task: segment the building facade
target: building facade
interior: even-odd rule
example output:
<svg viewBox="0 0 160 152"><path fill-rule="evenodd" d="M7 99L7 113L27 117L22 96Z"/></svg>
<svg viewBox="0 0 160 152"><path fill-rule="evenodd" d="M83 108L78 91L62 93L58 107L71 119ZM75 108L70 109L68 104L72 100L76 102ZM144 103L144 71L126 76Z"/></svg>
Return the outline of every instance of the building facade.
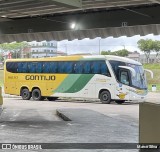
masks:
<svg viewBox="0 0 160 152"><path fill-rule="evenodd" d="M156 54L150 54L148 62L147 61L146 55L144 54L140 54L139 52L135 51L133 52L131 52L128 54L128 58L135 60L142 63L142 64L149 63L160 63L160 56L157 56L156 58Z"/></svg>
<svg viewBox="0 0 160 152"><path fill-rule="evenodd" d="M30 57L33 58L38 58L47 57L51 57L61 55L66 55L65 53L58 51L57 50L57 41L43 41L41 42L32 42L28 43L31 45Z"/></svg>
<svg viewBox="0 0 160 152"><path fill-rule="evenodd" d="M140 53L136 51L132 52L129 52L128 57L129 58L134 60L140 62Z"/></svg>

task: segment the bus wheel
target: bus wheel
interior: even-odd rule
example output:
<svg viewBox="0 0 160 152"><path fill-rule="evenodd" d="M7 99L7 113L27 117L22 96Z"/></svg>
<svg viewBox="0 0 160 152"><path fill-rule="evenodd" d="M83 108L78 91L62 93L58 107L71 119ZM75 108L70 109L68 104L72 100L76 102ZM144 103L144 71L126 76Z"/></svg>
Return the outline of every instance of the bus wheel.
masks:
<svg viewBox="0 0 160 152"><path fill-rule="evenodd" d="M23 100L30 100L31 96L31 94L27 88L26 88L21 91L21 95Z"/></svg>
<svg viewBox="0 0 160 152"><path fill-rule="evenodd" d="M32 96L33 100L38 101L42 99L41 92L39 89L34 89L32 92Z"/></svg>
<svg viewBox="0 0 160 152"><path fill-rule="evenodd" d="M117 100L115 101L117 104L121 104L125 102L125 100Z"/></svg>
<svg viewBox="0 0 160 152"><path fill-rule="evenodd" d="M103 91L102 93L101 91L100 97L100 101L104 104L110 104L111 100L111 96L109 91Z"/></svg>
<svg viewBox="0 0 160 152"><path fill-rule="evenodd" d="M58 97L48 97L46 98L50 101L54 101L58 99Z"/></svg>

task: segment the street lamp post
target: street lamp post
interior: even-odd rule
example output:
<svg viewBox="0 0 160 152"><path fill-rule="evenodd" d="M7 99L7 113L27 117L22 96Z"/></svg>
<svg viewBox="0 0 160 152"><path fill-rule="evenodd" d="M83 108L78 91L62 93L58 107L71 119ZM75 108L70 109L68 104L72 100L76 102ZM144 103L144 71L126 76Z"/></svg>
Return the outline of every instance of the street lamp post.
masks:
<svg viewBox="0 0 160 152"><path fill-rule="evenodd" d="M122 45L124 49L125 51L125 45Z"/></svg>
<svg viewBox="0 0 160 152"><path fill-rule="evenodd" d="M101 48L100 47L101 37L99 40L99 55L101 55L101 49L100 51Z"/></svg>
<svg viewBox="0 0 160 152"><path fill-rule="evenodd" d="M65 44L66 54L66 56L68 52L67 49L67 44Z"/></svg>

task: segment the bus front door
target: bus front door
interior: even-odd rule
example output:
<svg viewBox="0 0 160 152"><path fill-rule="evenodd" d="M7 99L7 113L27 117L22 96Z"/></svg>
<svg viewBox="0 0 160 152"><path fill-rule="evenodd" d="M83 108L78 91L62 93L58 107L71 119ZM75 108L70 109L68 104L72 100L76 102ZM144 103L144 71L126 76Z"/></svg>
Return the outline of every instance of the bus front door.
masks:
<svg viewBox="0 0 160 152"><path fill-rule="evenodd" d="M120 85L119 83L119 88L118 92L119 92L117 96L118 96L120 100L130 100L130 90L129 92L130 88L130 75L129 77L130 71L126 69L120 69L119 75L119 79Z"/></svg>

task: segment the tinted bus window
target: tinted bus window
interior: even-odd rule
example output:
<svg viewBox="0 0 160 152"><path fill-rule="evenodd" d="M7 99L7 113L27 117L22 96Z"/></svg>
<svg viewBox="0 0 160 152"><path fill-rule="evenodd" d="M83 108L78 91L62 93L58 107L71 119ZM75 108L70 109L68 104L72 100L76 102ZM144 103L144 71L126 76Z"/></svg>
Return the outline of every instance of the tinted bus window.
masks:
<svg viewBox="0 0 160 152"><path fill-rule="evenodd" d="M79 74L83 73L83 62L79 61L77 62L76 62L74 66L74 70L76 74Z"/></svg>
<svg viewBox="0 0 160 152"><path fill-rule="evenodd" d="M107 66L105 62L101 62L100 64L101 64L100 68L101 72L101 74L106 75L110 74L109 73Z"/></svg>
<svg viewBox="0 0 160 152"><path fill-rule="evenodd" d="M18 62L18 66L17 71L20 73L27 73L28 71L28 66L27 62Z"/></svg>
<svg viewBox="0 0 160 152"><path fill-rule="evenodd" d="M64 73L65 66L65 62L58 62L58 73Z"/></svg>
<svg viewBox="0 0 160 152"><path fill-rule="evenodd" d="M20 61L18 64L17 72L20 73L22 72L22 63Z"/></svg>
<svg viewBox="0 0 160 152"><path fill-rule="evenodd" d="M36 65L36 73L42 73L42 69L43 68L42 64L43 66L42 62L37 62Z"/></svg>
<svg viewBox="0 0 160 152"><path fill-rule="evenodd" d="M83 71L84 74L89 74L91 71L91 61L85 61L83 67L84 70Z"/></svg>
<svg viewBox="0 0 160 152"><path fill-rule="evenodd" d="M117 78L118 81L119 79L119 66L125 66L127 64L125 63L120 61L116 61L112 60L113 61L109 61L115 74Z"/></svg>
<svg viewBox="0 0 160 152"><path fill-rule="evenodd" d="M50 73L57 73L57 62L49 62L50 64Z"/></svg>
<svg viewBox="0 0 160 152"><path fill-rule="evenodd" d="M43 62L14 62L16 63L11 62L7 62L7 64L6 66L8 71L16 73L16 72L21 73L64 73L68 74L72 73L79 74L101 74L109 76L110 74L107 66L105 61L63 61L50 61L46 62L41 61Z"/></svg>
<svg viewBox="0 0 160 152"><path fill-rule="evenodd" d="M100 74L108 76L110 76L110 73L107 65L105 61L93 61L92 68L92 73L95 74Z"/></svg>
<svg viewBox="0 0 160 152"><path fill-rule="evenodd" d="M50 67L51 69L50 65L50 62L44 62L43 65L43 73L50 73Z"/></svg>
<svg viewBox="0 0 160 152"><path fill-rule="evenodd" d="M7 62L6 64L6 68L8 72L11 72L16 73L17 71L17 63L15 62Z"/></svg>
<svg viewBox="0 0 160 152"><path fill-rule="evenodd" d="M29 73L42 73L42 62L28 62L28 67Z"/></svg>
<svg viewBox="0 0 160 152"><path fill-rule="evenodd" d="M36 65L34 63L30 62L29 61L28 66L29 73L35 73L36 69Z"/></svg>
<svg viewBox="0 0 160 152"><path fill-rule="evenodd" d="M95 74L100 74L100 62L98 61L93 61L92 66L92 73Z"/></svg>
<svg viewBox="0 0 160 152"><path fill-rule="evenodd" d="M73 68L73 64L75 63L71 62L66 62L64 63L65 65L64 73L74 73Z"/></svg>

